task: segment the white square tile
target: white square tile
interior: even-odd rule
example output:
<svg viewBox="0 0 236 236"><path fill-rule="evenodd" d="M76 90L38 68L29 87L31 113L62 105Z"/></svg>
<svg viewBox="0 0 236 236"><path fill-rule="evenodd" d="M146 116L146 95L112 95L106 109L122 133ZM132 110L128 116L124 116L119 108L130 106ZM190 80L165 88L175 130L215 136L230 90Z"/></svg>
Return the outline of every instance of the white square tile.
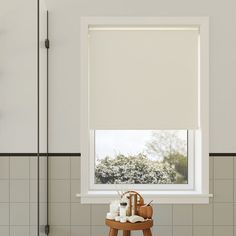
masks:
<svg viewBox="0 0 236 236"><path fill-rule="evenodd" d="M233 157L234 167L234 172L236 170L236 156ZM234 179L236 179L236 174L234 173Z"/></svg>
<svg viewBox="0 0 236 236"><path fill-rule="evenodd" d="M92 220L92 225L104 225L105 223L105 221L106 213L109 212L109 205L107 204L95 204L91 205L91 211L92 209L91 215L92 213L91 218L92 216L91 222Z"/></svg>
<svg viewBox="0 0 236 236"><path fill-rule="evenodd" d="M193 224L196 225L212 225L213 221L213 205L211 204L195 204L197 205L193 205Z"/></svg>
<svg viewBox="0 0 236 236"><path fill-rule="evenodd" d="M155 236L172 236L172 226L155 226L151 229L152 231L152 235Z"/></svg>
<svg viewBox="0 0 236 236"><path fill-rule="evenodd" d="M92 229L91 236L104 236L108 235L109 231L109 228L105 226L92 226Z"/></svg>
<svg viewBox="0 0 236 236"><path fill-rule="evenodd" d="M37 212L38 214L37 204L35 203L31 203L30 206L30 218L29 216L30 220L30 226L36 226L37 224L37 214L38 216ZM40 213L41 215L41 212Z"/></svg>
<svg viewBox="0 0 236 236"><path fill-rule="evenodd" d="M29 202L29 180L11 180L10 183L10 201L13 202Z"/></svg>
<svg viewBox="0 0 236 236"><path fill-rule="evenodd" d="M37 226L30 226L30 236L37 236ZM42 236L46 236L44 235L46 234L42 235ZM41 236L41 235L40 234L40 236Z"/></svg>
<svg viewBox="0 0 236 236"><path fill-rule="evenodd" d="M50 206L50 224L55 226L59 226L63 225L66 226L70 225L70 204L62 203L51 203ZM80 213L81 215L81 212Z"/></svg>
<svg viewBox="0 0 236 236"><path fill-rule="evenodd" d="M195 204L197 205L193 205L193 224L196 225L212 225L213 223L213 205L211 204Z"/></svg>
<svg viewBox="0 0 236 236"><path fill-rule="evenodd" d="M194 228L193 235L196 236L213 236L213 227L211 226L194 226Z"/></svg>
<svg viewBox="0 0 236 236"><path fill-rule="evenodd" d="M40 185L40 191L39 189L40 195L40 203L44 203L47 202L47 180L45 179L40 179L39 183Z"/></svg>
<svg viewBox="0 0 236 236"><path fill-rule="evenodd" d="M236 227L236 216L235 218L236 214L236 203L234 203L234 224ZM235 232L236 232L236 231L235 230Z"/></svg>
<svg viewBox="0 0 236 236"><path fill-rule="evenodd" d="M173 229L173 236L192 236L192 226L174 226Z"/></svg>
<svg viewBox="0 0 236 236"><path fill-rule="evenodd" d="M215 180L214 183L214 202L221 202L219 203L228 202L233 202L233 180Z"/></svg>
<svg viewBox="0 0 236 236"><path fill-rule="evenodd" d="M214 160L214 178L217 179L233 179L233 158L231 157L215 157Z"/></svg>
<svg viewBox="0 0 236 236"><path fill-rule="evenodd" d="M70 227L68 226L52 226L50 229L50 236L71 236L70 231Z"/></svg>
<svg viewBox="0 0 236 236"><path fill-rule="evenodd" d="M30 230L29 226L11 226L10 229L10 236L29 236L30 232Z"/></svg>
<svg viewBox="0 0 236 236"><path fill-rule="evenodd" d="M162 204L155 204L157 205L153 205L153 214L154 224L159 226L162 225L172 225L172 205Z"/></svg>
<svg viewBox="0 0 236 236"><path fill-rule="evenodd" d="M82 225L86 226L87 225L91 225L91 213L90 215L91 208L90 210L90 205L86 204L75 203L71 203L71 225L75 225L73 226L80 225L78 226ZM103 217L103 221L105 218L106 217Z"/></svg>
<svg viewBox="0 0 236 236"><path fill-rule="evenodd" d="M213 190L214 180L210 179L209 182L209 192L210 194L214 194L213 192ZM213 197L210 197L209 199L209 203L211 203L212 205L214 197L215 196L213 195Z"/></svg>
<svg viewBox="0 0 236 236"><path fill-rule="evenodd" d="M47 161L47 157L45 156L41 156L39 159L39 178L42 179L47 179L47 165L48 165ZM48 158L50 158L49 156Z"/></svg>
<svg viewBox="0 0 236 236"><path fill-rule="evenodd" d="M80 179L80 157L71 157L71 179Z"/></svg>
<svg viewBox="0 0 236 236"><path fill-rule="evenodd" d="M234 202L236 202L236 180L234 180ZM236 160L235 161L236 163ZM236 172L236 169L235 170Z"/></svg>
<svg viewBox="0 0 236 236"><path fill-rule="evenodd" d="M10 158L8 157L0 157L0 179L8 179L9 177L9 162Z"/></svg>
<svg viewBox="0 0 236 236"><path fill-rule="evenodd" d="M37 225L38 209L37 204L35 203L30 203L30 213L29 211L30 217L30 226L35 226ZM47 210L46 207L47 207L45 203L41 203L40 206L39 210L40 212L40 225L46 225L47 214Z"/></svg>
<svg viewBox="0 0 236 236"><path fill-rule="evenodd" d="M209 157L209 178L212 179L213 179L213 170L214 170L213 166L214 162L214 158L213 157Z"/></svg>
<svg viewBox="0 0 236 236"><path fill-rule="evenodd" d="M39 199L40 203L45 203L47 200L47 183L46 179L41 179L39 182L40 186L39 193ZM30 180L30 202L37 202L38 185L38 184L37 180Z"/></svg>
<svg viewBox="0 0 236 236"><path fill-rule="evenodd" d="M71 235L69 236L77 236L81 235L82 236L90 236L90 226L71 226ZM106 236L105 234L104 236Z"/></svg>
<svg viewBox="0 0 236 236"><path fill-rule="evenodd" d="M173 205L173 225L192 225L192 205L184 204L176 204L178 205Z"/></svg>
<svg viewBox="0 0 236 236"><path fill-rule="evenodd" d="M9 236L9 226L0 226L0 235L3 236Z"/></svg>
<svg viewBox="0 0 236 236"><path fill-rule="evenodd" d="M209 192L210 194L214 194L213 191L214 180L209 180Z"/></svg>
<svg viewBox="0 0 236 236"><path fill-rule="evenodd" d="M214 226L214 236L233 236L233 226Z"/></svg>
<svg viewBox="0 0 236 236"><path fill-rule="evenodd" d="M51 180L49 183L49 193L50 199L49 197L50 202L60 202L69 203L70 201L70 181L68 180Z"/></svg>
<svg viewBox="0 0 236 236"><path fill-rule="evenodd" d="M214 206L214 225L219 225L224 226L233 225L233 204L229 203L215 203Z"/></svg>
<svg viewBox="0 0 236 236"><path fill-rule="evenodd" d="M41 232L40 230L39 236L45 236L45 234L43 228ZM35 234L34 236L36 236Z"/></svg>
<svg viewBox="0 0 236 236"><path fill-rule="evenodd" d="M50 157L49 166L50 174L50 178L53 179L70 179L70 158L68 157Z"/></svg>
<svg viewBox="0 0 236 236"><path fill-rule="evenodd" d="M37 157L31 157L29 158L30 162L30 179L37 179Z"/></svg>
<svg viewBox="0 0 236 236"><path fill-rule="evenodd" d="M45 203L40 203L40 209L39 207L40 213L40 224L42 225L46 225L47 223L47 204ZM50 219L50 216L49 217Z"/></svg>
<svg viewBox="0 0 236 236"><path fill-rule="evenodd" d="M39 178L42 179L47 179L47 161L46 156L40 156L39 159ZM38 158L37 156L35 157L30 157L30 179L37 179L38 177Z"/></svg>
<svg viewBox="0 0 236 236"><path fill-rule="evenodd" d="M9 202L9 181L7 180L0 180L0 202Z"/></svg>
<svg viewBox="0 0 236 236"><path fill-rule="evenodd" d="M0 203L0 225L9 225L9 203Z"/></svg>
<svg viewBox="0 0 236 236"><path fill-rule="evenodd" d="M143 236L143 232L140 230L136 230L138 231L132 231L131 235L132 233L132 236ZM121 230L119 230L118 233L119 236L123 235Z"/></svg>
<svg viewBox="0 0 236 236"><path fill-rule="evenodd" d="M17 226L20 225L28 226L29 224L29 204L25 203L11 203L10 206L10 224L13 225Z"/></svg>
<svg viewBox="0 0 236 236"><path fill-rule="evenodd" d="M10 178L15 179L28 179L29 177L29 158L27 157L10 157Z"/></svg>
<svg viewBox="0 0 236 236"><path fill-rule="evenodd" d="M37 202L37 180L30 180L30 202Z"/></svg>
<svg viewBox="0 0 236 236"><path fill-rule="evenodd" d="M73 179L72 181L71 179L71 202L80 202L80 198L76 197L76 194L80 193L80 180Z"/></svg>

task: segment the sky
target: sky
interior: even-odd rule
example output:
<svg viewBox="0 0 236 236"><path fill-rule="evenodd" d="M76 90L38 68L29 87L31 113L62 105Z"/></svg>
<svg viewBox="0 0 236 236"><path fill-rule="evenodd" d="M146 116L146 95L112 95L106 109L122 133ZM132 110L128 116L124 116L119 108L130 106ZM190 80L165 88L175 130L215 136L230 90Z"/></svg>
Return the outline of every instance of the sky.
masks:
<svg viewBox="0 0 236 236"><path fill-rule="evenodd" d="M98 130L100 131L96 131L95 140L95 147L96 159L100 159L109 156L113 157L117 154L121 153L125 155L135 155L145 150L145 144L151 139L153 131L151 130ZM182 139L184 136L185 132L181 134L181 131L179 135Z"/></svg>

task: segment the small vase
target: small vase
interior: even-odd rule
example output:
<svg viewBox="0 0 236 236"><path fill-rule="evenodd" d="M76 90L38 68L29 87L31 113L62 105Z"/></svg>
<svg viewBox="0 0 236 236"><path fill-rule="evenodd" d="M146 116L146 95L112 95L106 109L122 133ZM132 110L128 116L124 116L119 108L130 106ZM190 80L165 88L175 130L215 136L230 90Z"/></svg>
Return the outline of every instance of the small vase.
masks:
<svg viewBox="0 0 236 236"><path fill-rule="evenodd" d="M153 209L151 205L143 205L145 206L140 206L138 213L138 215L144 218L145 219L149 218L150 220L152 217L153 213Z"/></svg>

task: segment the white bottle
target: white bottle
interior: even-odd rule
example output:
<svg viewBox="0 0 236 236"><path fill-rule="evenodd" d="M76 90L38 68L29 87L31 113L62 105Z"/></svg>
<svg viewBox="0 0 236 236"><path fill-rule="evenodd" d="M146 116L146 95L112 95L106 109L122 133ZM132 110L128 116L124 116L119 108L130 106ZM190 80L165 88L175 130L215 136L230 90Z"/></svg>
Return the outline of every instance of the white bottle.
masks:
<svg viewBox="0 0 236 236"><path fill-rule="evenodd" d="M127 203L125 202L121 202L120 205L120 217L126 217L126 213Z"/></svg>
<svg viewBox="0 0 236 236"><path fill-rule="evenodd" d="M119 201L117 200L115 200L111 202L110 205L110 212L114 217L118 215L119 209Z"/></svg>

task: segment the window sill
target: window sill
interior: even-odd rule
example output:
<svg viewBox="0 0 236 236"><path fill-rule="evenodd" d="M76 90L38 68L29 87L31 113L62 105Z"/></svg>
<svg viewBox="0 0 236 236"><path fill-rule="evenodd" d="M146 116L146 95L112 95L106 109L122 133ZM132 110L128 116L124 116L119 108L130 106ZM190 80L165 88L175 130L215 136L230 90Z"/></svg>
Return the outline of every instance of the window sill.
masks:
<svg viewBox="0 0 236 236"><path fill-rule="evenodd" d="M173 191L175 192L167 191L160 192L150 191L140 191L141 194L144 198L146 203L152 200L154 204L208 204L209 202L209 198L213 197L213 194L207 194L199 193L192 191ZM76 194L76 198L77 197L81 199L81 203L90 204L104 204L109 203L113 200L118 198L117 192L113 191L92 191L85 194Z"/></svg>

